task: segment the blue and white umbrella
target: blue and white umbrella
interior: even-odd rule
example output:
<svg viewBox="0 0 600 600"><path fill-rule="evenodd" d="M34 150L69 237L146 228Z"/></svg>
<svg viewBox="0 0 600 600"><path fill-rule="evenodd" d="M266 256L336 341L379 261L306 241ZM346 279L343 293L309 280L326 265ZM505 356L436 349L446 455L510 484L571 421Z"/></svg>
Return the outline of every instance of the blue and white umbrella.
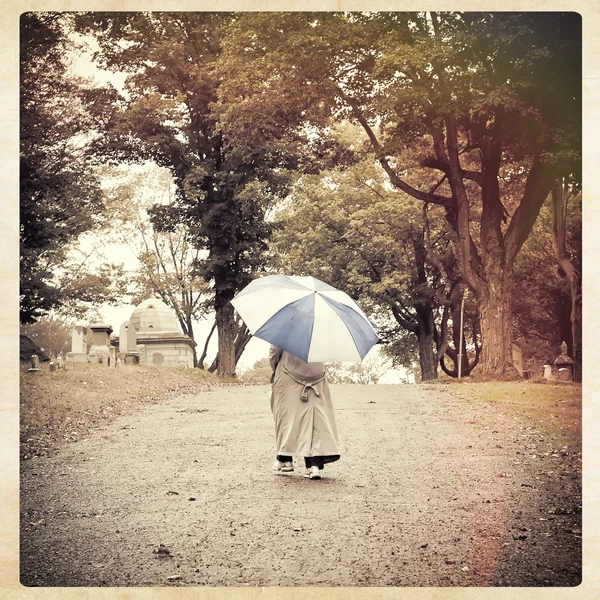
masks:
<svg viewBox="0 0 600 600"><path fill-rule="evenodd" d="M269 342L308 362L346 361L351 362L360 362L379 339L368 318L353 299L345 293L313 277L271 275L254 280L231 301L233 305L254 336Z"/></svg>

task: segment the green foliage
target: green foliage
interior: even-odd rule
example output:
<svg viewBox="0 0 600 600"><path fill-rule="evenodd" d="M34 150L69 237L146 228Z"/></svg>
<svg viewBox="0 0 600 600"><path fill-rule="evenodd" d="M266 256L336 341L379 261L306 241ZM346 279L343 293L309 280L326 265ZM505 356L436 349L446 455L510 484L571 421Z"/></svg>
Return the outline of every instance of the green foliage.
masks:
<svg viewBox="0 0 600 600"><path fill-rule="evenodd" d="M552 246L551 233L551 203L549 198L542 208L539 218L517 261L515 271L515 282L512 303L516 341L523 347L523 356L528 367L539 372L541 364L551 364L561 351L560 346L563 340L572 345L570 320L571 302L568 281L559 266ZM567 249L574 268L581 274L582 258L581 233L582 217L580 196L576 196L569 204L569 217L567 225Z"/></svg>
<svg viewBox="0 0 600 600"><path fill-rule="evenodd" d="M581 53L581 18L573 13L310 13L277 15L277 33L264 32L264 18L251 16L243 23L252 30L244 35L252 42L247 57L256 73L275 81L277 92L295 89L294 103L301 93L311 97L317 88L322 102L339 119L348 118L364 127L376 159L383 166L392 184L419 200L443 206L448 221L456 233L458 246L456 257L462 277L474 293L481 311L481 328L485 346L482 360L485 370L501 372L510 364L510 314L500 311L507 303L514 262L556 177L572 172L578 178L580 154ZM513 178L513 186L503 184L505 178ZM494 322L497 314L503 314L500 325ZM429 177L419 178L418 173L430 173ZM283 103L290 94L281 94Z"/></svg>
<svg viewBox="0 0 600 600"><path fill-rule="evenodd" d="M20 50L21 54L20 171L20 217L21 323L31 323L50 310L68 302L70 292L64 288L64 280L56 278L55 269L64 264L70 247L81 234L100 225L102 205L98 179L94 172L90 149L95 129L103 123L96 113L110 105L111 95L102 89L95 96L78 80L69 75L65 54L73 48L67 37L68 22L57 13L24 13L21 18Z"/></svg>
<svg viewBox="0 0 600 600"><path fill-rule="evenodd" d="M406 332L421 336L419 311L439 311L447 301L448 283L443 263L452 262L451 236L439 211L431 210L428 219L428 243L424 237L422 207L418 202L386 185L385 174L370 161L365 161L343 171L330 171L319 176L303 177L295 187L290 205L278 213L277 231L274 237L274 263L281 272L314 276L346 291L362 305L378 324L380 335L387 346L395 348L394 359L398 365L412 362L417 345L406 341ZM428 351L435 353L433 337Z"/></svg>
<svg viewBox="0 0 600 600"><path fill-rule="evenodd" d="M176 223L184 225L193 247L207 251L195 260L195 273L210 285L219 333L219 373L233 375L233 343L235 324L229 302L263 267L271 226L265 216L275 203L286 196L298 170L316 170L320 159L337 151L333 144L320 144L320 138L306 128L305 109L312 101L303 98L284 109L276 96L259 96L262 87L271 83L255 79L238 53L237 22L241 17L230 13L90 13L78 16L80 31L95 35L101 47L98 58L106 67L130 71L126 86L129 99L121 101L122 111L106 130L104 150L106 156L130 162L152 161L170 170L176 187L175 201L169 205L156 207L150 212L153 225L158 232L173 230Z"/></svg>
<svg viewBox="0 0 600 600"><path fill-rule="evenodd" d="M252 367L241 373L239 376L241 382L246 384L255 385L264 385L269 384L272 372L268 356L255 361Z"/></svg>
<svg viewBox="0 0 600 600"><path fill-rule="evenodd" d="M25 335L40 347L44 352L50 356L57 356L61 352L63 356L71 350L72 325L64 318L54 314L50 314L39 318L35 323L20 325L20 333Z"/></svg>

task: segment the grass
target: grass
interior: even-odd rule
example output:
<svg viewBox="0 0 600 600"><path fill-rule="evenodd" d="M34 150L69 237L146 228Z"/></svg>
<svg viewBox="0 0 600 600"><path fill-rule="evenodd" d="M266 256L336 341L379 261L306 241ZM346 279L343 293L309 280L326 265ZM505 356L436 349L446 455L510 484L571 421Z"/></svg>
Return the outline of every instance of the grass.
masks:
<svg viewBox="0 0 600 600"><path fill-rule="evenodd" d="M465 379L460 382L455 381L446 388L460 396L485 401L507 412L520 413L562 443L581 445L581 420L582 388L581 384L549 382L544 379L529 381L520 380L510 381L472 381Z"/></svg>
<svg viewBox="0 0 600 600"><path fill-rule="evenodd" d="M199 369L164 368L142 365L121 365L115 369L87 363L67 363L66 368L51 373L47 364L41 364L39 372L27 372L27 365L23 367L20 376L20 390L21 458L25 459L50 453L62 441L75 441L99 426L108 422L120 415L132 412L142 405L157 402L174 393L195 393L230 383Z"/></svg>

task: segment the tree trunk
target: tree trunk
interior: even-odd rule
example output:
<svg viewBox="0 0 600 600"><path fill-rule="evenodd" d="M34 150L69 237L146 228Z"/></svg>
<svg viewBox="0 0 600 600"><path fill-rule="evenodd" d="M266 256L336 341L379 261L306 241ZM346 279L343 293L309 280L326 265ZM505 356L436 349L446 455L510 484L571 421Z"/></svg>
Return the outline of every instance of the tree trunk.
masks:
<svg viewBox="0 0 600 600"><path fill-rule="evenodd" d="M435 349L434 332L434 319L432 307L426 306L420 306L416 308L418 329L417 333L419 352L419 359L421 371L421 381L436 380L438 376L437 369L437 362Z"/></svg>
<svg viewBox="0 0 600 600"><path fill-rule="evenodd" d="M565 180L561 179L555 185L552 190L553 217L552 242L558 263L568 280L570 288L571 311L569 316L570 320L571 334L570 355L575 364L576 379L580 379L581 365L581 316L582 312L580 286L580 278L569 257L566 244L567 234L566 229L567 207L569 195L569 188Z"/></svg>
<svg viewBox="0 0 600 600"><path fill-rule="evenodd" d="M235 377L236 371L235 349L236 327L234 316L234 307L227 301L226 303L220 302L216 302L217 306L215 308L218 339L218 359L217 372L219 376L228 377Z"/></svg>
<svg viewBox="0 0 600 600"><path fill-rule="evenodd" d="M489 375L500 376L510 371L512 364L512 329L510 303L511 296L510 291L510 280L507 273L501 273L496 277L490 279L485 296L479 300L481 333L482 339L481 368L483 373Z"/></svg>
<svg viewBox="0 0 600 600"><path fill-rule="evenodd" d="M247 345L252 337L247 326L244 324L242 324L238 331L236 338L235 345L235 360L236 366L239 361Z"/></svg>
<svg viewBox="0 0 600 600"><path fill-rule="evenodd" d="M198 361L198 368L204 370L204 361L206 358L208 352L208 348L210 340L216 328L216 320L212 326L210 331L205 341L202 353ZM214 372L214 368L213 371L208 372ZM216 370L216 363L215 368Z"/></svg>

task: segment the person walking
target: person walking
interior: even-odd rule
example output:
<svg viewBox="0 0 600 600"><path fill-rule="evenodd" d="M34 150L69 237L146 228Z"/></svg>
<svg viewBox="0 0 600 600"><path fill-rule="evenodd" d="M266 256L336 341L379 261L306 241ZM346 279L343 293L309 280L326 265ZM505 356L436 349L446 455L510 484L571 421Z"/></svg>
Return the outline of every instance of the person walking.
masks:
<svg viewBox="0 0 600 600"><path fill-rule="evenodd" d="M331 394L325 374L324 363L320 362L309 363L271 344L269 351L269 359L272 372L271 408L274 418L277 455L274 465L275 472L293 472L293 456L304 456L306 470L305 478L320 479L325 464L339 460L338 437Z"/></svg>

